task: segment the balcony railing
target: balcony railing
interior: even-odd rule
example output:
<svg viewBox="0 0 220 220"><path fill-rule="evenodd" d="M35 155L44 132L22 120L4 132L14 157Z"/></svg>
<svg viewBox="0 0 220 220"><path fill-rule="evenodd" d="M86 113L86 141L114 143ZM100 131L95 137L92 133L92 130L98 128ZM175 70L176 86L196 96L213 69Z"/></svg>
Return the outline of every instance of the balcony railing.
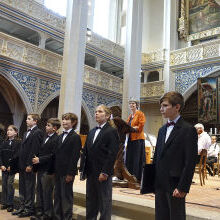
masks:
<svg viewBox="0 0 220 220"><path fill-rule="evenodd" d="M165 58L164 59L165 55L165 50L157 50L147 53L142 53L142 65L146 65L152 63L158 63L163 62Z"/></svg>
<svg viewBox="0 0 220 220"><path fill-rule="evenodd" d="M142 83L141 86L141 98L145 99L161 97L163 95L164 91L164 81L154 81L156 82Z"/></svg>
<svg viewBox="0 0 220 220"><path fill-rule="evenodd" d="M207 59L218 57L220 56L220 40L216 40L216 41L209 42L194 46L188 47L186 48L173 51L171 51L170 56L170 65L172 66L181 65L193 62L201 61Z"/></svg>

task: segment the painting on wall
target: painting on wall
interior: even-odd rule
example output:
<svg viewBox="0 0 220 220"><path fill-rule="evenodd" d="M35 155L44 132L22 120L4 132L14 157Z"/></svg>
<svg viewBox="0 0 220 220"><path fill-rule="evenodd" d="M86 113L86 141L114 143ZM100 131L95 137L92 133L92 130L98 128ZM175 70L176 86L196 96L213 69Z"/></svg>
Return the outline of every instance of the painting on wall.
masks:
<svg viewBox="0 0 220 220"><path fill-rule="evenodd" d="M217 111L217 82L218 78L201 78L199 79L198 80L198 121L202 123L206 123L213 124L217 123L218 118Z"/></svg>
<svg viewBox="0 0 220 220"><path fill-rule="evenodd" d="M218 27L220 27L220 0L188 0L189 6L189 34L192 34L211 29Z"/></svg>

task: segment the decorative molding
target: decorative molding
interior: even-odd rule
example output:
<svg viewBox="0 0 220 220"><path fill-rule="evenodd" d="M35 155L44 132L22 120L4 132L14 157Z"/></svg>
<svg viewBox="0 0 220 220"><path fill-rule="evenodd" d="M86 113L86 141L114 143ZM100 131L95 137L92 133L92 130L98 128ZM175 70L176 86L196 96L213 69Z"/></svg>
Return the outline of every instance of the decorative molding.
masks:
<svg viewBox="0 0 220 220"><path fill-rule="evenodd" d="M170 66L174 66L186 64L190 63L204 60L212 58L219 57L220 55L220 40L215 40L215 41L204 43L199 45L193 46L178 50L172 51L170 53Z"/></svg>
<svg viewBox="0 0 220 220"><path fill-rule="evenodd" d="M163 95L164 91L164 81L154 81L156 82L142 83L141 86L141 98L144 99L159 97L161 97Z"/></svg>
<svg viewBox="0 0 220 220"><path fill-rule="evenodd" d="M186 3L188 3L184 0L181 0L180 7L180 17L178 21L179 22L179 26L178 29L180 38L182 38L187 39L188 33L188 16L186 15L187 11L186 9L187 7Z"/></svg>
<svg viewBox="0 0 220 220"><path fill-rule="evenodd" d="M142 53L142 65L145 65L155 63L163 63L165 59L165 49L157 49L159 50L155 50L148 53Z"/></svg>

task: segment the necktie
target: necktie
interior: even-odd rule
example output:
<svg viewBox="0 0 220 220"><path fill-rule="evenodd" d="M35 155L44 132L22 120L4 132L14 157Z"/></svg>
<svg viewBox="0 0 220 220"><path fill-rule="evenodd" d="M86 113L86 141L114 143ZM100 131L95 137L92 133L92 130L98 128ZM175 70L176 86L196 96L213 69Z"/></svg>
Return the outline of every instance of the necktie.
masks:
<svg viewBox="0 0 220 220"><path fill-rule="evenodd" d="M176 125L175 124L175 122L173 121L169 121L171 122L167 122L167 127L172 126Z"/></svg>

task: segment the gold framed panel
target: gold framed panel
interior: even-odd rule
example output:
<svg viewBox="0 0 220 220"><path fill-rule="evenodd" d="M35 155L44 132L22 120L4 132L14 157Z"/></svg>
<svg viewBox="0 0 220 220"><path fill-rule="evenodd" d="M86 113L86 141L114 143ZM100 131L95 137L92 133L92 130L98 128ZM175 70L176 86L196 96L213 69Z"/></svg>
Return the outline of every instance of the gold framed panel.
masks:
<svg viewBox="0 0 220 220"><path fill-rule="evenodd" d="M220 35L220 0L181 0L180 5L180 10L179 27L178 29L180 38L184 38L185 40L190 41L198 40L215 36Z"/></svg>

